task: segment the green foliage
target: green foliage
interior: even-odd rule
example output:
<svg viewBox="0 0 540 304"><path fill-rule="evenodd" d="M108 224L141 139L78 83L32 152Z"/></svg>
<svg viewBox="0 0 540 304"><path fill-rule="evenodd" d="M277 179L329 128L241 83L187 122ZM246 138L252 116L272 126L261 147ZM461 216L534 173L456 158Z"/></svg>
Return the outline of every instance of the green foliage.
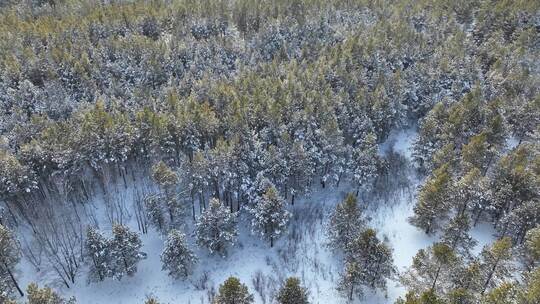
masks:
<svg viewBox="0 0 540 304"><path fill-rule="evenodd" d="M75 298L65 299L61 297L54 291L50 288L46 287L40 288L34 283L28 284L27 293L27 300L28 298L27 304L75 304L76 302Z"/></svg>
<svg viewBox="0 0 540 304"><path fill-rule="evenodd" d="M218 295L214 298L213 303L216 304L249 304L254 302L254 296L248 292L248 288L244 284L240 282L238 278L233 277L229 277L224 283L220 285Z"/></svg>
<svg viewBox="0 0 540 304"><path fill-rule="evenodd" d="M306 289L302 287L298 278L294 277L289 277L291 278L287 278L284 284L281 288L278 293L277 298L278 303L283 304L309 304L308 297L308 293Z"/></svg>

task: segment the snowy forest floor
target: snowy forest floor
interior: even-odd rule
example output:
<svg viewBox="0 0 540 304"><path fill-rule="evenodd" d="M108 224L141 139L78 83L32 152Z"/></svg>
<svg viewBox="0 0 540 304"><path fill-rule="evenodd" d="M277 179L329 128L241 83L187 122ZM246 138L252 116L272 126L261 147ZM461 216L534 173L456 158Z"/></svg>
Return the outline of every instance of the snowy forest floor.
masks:
<svg viewBox="0 0 540 304"><path fill-rule="evenodd" d="M164 238L152 229L141 237L144 251L149 256L139 264L136 275L117 281L110 279L97 283L87 283L85 268L80 269L75 285L68 289L56 281L54 273L44 269L38 272L25 256L19 268L19 277L23 286L31 282L54 286L65 296L75 296L80 304L109 303L128 304L143 303L147 295L157 296L161 303L209 303L210 296L227 277L236 276L249 287L250 291L255 294L255 303L270 304L281 282L288 276L298 276L309 290L311 303L345 303L346 299L337 292L336 286L342 266L341 258L326 247L325 227L329 216L337 203L343 200L348 192L354 191L351 186L344 183L337 188L315 189L311 194L298 200L293 207L288 205L293 214L287 233L272 248L250 232L249 218L241 217L239 225L239 239L225 258L209 255L206 250L197 247L192 236L188 238L199 260L193 274L186 280L174 280L161 270L160 256ZM416 252L437 240L437 236L429 237L407 222L415 202L415 192L420 181L408 163L411 144L416 134L411 129L392 133L389 140L380 146L381 154L396 152L406 163L389 175L390 181L385 185L386 189L378 189L368 196L360 198L360 205L364 208L369 226L377 229L380 237L386 239L393 249L394 262L398 270L402 271L410 265ZM388 292L369 292L357 303L392 303L406 292L396 280L388 280ZM471 231L472 236L479 242L474 251L480 251L481 247L493 240L491 226L480 224ZM134 218L129 221L133 229L138 230ZM193 229L189 225L185 232L191 236ZM95 202L96 208L100 210L99 202Z"/></svg>

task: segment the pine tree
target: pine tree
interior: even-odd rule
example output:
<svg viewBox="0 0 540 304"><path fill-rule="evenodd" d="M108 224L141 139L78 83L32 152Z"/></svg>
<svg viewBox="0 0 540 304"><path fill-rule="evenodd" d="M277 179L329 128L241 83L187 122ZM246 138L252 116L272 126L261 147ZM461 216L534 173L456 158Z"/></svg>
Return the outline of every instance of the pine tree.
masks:
<svg viewBox="0 0 540 304"><path fill-rule="evenodd" d="M145 302L144 300L144 304L159 304L159 302L156 298L152 297L147 297Z"/></svg>
<svg viewBox="0 0 540 304"><path fill-rule="evenodd" d="M357 197L361 188L369 192L374 178L376 177L377 167L378 161L379 163L378 148L376 142L376 137L372 132L365 137L361 139L359 145L353 149L349 165L353 180L357 187L356 195Z"/></svg>
<svg viewBox="0 0 540 304"><path fill-rule="evenodd" d="M167 210L169 217L169 227L177 227L176 223L183 214L183 208L178 200L176 192L176 187L179 182L179 177L173 170L162 161L161 161L152 166L152 178L160 187L163 195L157 196L158 200L154 200L150 210L150 217L158 226L161 231L165 230L164 223L159 222L165 220L161 218L159 207Z"/></svg>
<svg viewBox="0 0 540 304"><path fill-rule="evenodd" d="M85 253L89 266L89 270L88 277L89 281L103 281L107 277L111 275L110 262L109 242L98 230L93 227L88 227L85 243Z"/></svg>
<svg viewBox="0 0 540 304"><path fill-rule="evenodd" d="M540 267L536 267L532 272L526 274L524 279L525 285L520 292L518 299L519 299L519 304L533 304L540 303Z"/></svg>
<svg viewBox="0 0 540 304"><path fill-rule="evenodd" d="M363 289L359 286L365 286L371 289L381 288L380 289L386 290L386 279L391 278L395 272L391 249L377 238L375 230L371 229L366 229L351 242L346 253L346 265L344 273L342 275L338 289L348 294L350 301L355 293L359 296L363 296Z"/></svg>
<svg viewBox="0 0 540 304"><path fill-rule="evenodd" d="M429 178L419 191L418 200L414 208L414 216L410 218L410 222L417 227L422 229L428 234L433 233L440 226L440 222L447 217L449 210L449 189L451 181L448 165L446 164L434 171L433 175Z"/></svg>
<svg viewBox="0 0 540 304"><path fill-rule="evenodd" d="M159 232L164 233L167 229L166 221L164 213L162 204L161 203L164 197L159 195L148 195L144 200L147 217L149 221Z"/></svg>
<svg viewBox="0 0 540 304"><path fill-rule="evenodd" d="M113 237L110 241L110 246L109 248L110 252L112 277L120 279L124 276L131 276L135 274L137 270L137 265L139 261L146 258L146 254L140 251L142 243L137 233L131 231L125 226L116 223L113 227Z"/></svg>
<svg viewBox="0 0 540 304"><path fill-rule="evenodd" d="M184 233L174 229L169 232L161 257L162 265L162 270L167 270L169 275L177 279L183 277L187 277L191 272L194 265L197 261L197 259L193 252L188 248Z"/></svg>
<svg viewBox="0 0 540 304"><path fill-rule="evenodd" d="M28 298L27 304L75 304L76 302L75 298L71 298L67 300L63 298L50 288L46 287L42 288L38 288L38 287L35 283L31 283L27 288L27 300Z"/></svg>
<svg viewBox="0 0 540 304"><path fill-rule="evenodd" d="M401 280L403 284L413 291L419 293L429 290L433 290L438 293L448 291L451 286L451 279L454 271L459 270L460 261L451 247L443 243L436 243L427 248L419 250L413 259L412 266L402 275Z"/></svg>
<svg viewBox="0 0 540 304"><path fill-rule="evenodd" d="M216 199L211 199L209 207L200 216L196 224L196 237L198 245L209 249L211 253L217 253L225 256L227 247L235 242L237 235L237 223L236 214L232 213Z"/></svg>
<svg viewBox="0 0 540 304"><path fill-rule="evenodd" d="M485 246L481 253L481 257L482 261L481 270L482 277L484 282L480 293L483 294L491 288L496 287L501 282L507 279L513 269L512 260L512 243L510 237L505 237L496 241L490 246Z"/></svg>
<svg viewBox="0 0 540 304"><path fill-rule="evenodd" d="M540 266L540 226L529 230L526 234L524 245L525 253L525 261L526 267L530 269Z"/></svg>
<svg viewBox="0 0 540 304"><path fill-rule="evenodd" d="M395 303L396 304L450 304L445 301L437 295L432 289L423 292L419 295L413 292L408 292L405 297L405 299L399 298L398 299Z"/></svg>
<svg viewBox="0 0 540 304"><path fill-rule="evenodd" d="M21 254L19 245L12 233L8 228L0 224L0 298L10 298L15 288L22 297L24 295L14 275L14 268L21 258Z"/></svg>
<svg viewBox="0 0 540 304"><path fill-rule="evenodd" d="M152 297L150 296L149 298L148 296L144 303L145 304L160 304L160 302L156 299L158 298Z"/></svg>
<svg viewBox="0 0 540 304"><path fill-rule="evenodd" d="M354 238L356 238L364 228L365 222L357 202L356 196L350 192L342 203L337 204L335 211L330 218L329 225L327 230L330 247L336 250L347 250L348 246Z"/></svg>
<svg viewBox="0 0 540 304"><path fill-rule="evenodd" d="M518 304L518 292L519 290L516 284L504 282L493 289L489 292L484 295L481 300L481 304Z"/></svg>
<svg viewBox="0 0 540 304"><path fill-rule="evenodd" d="M501 219L501 225L498 225L497 228L500 234L510 236L516 243L520 244L524 241L527 231L540 224L540 200L531 200L523 203L515 208Z"/></svg>
<svg viewBox="0 0 540 304"><path fill-rule="evenodd" d="M298 278L294 277L291 277L286 280L284 285L280 289L276 298L279 304L309 304L308 297L308 293L306 288L302 287Z"/></svg>
<svg viewBox="0 0 540 304"><path fill-rule="evenodd" d="M479 169L474 167L456 182L452 190L452 198L457 206L457 211L459 215L464 215L467 211L471 212L475 219L475 223L481 216L483 211L489 208L489 192L490 194L487 178L483 177Z"/></svg>
<svg viewBox="0 0 540 304"><path fill-rule="evenodd" d="M253 231L260 234L262 238L269 241L271 247L273 247L274 241L282 235L286 227L291 214L285 209L285 202L278 193L276 188L273 186L269 186L266 190L264 194L257 204L251 210L252 216L253 214L252 225Z"/></svg>
<svg viewBox="0 0 540 304"><path fill-rule="evenodd" d="M247 286L240 282L238 278L233 277L229 277L224 283L220 285L219 289L218 294L213 300L213 304L249 304L254 303L254 299L253 295L249 293Z"/></svg>
<svg viewBox="0 0 540 304"><path fill-rule="evenodd" d="M432 163L431 162L433 154L445 144L443 139L444 129L444 121L448 118L444 104L441 102L434 106L431 110L422 120L417 141L414 143L413 152L413 157L420 167L429 172L433 169Z"/></svg>
<svg viewBox="0 0 540 304"><path fill-rule="evenodd" d="M468 233L471 227L470 222L468 215L464 214L460 215L458 214L447 223L442 232L441 241L463 256L466 257L471 257L471 251L475 246L477 242L471 237Z"/></svg>

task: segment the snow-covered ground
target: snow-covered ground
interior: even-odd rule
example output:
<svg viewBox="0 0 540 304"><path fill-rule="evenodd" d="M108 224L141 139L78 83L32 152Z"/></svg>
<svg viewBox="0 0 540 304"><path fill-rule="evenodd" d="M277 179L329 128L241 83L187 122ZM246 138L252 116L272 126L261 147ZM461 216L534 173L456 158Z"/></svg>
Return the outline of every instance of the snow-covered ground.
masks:
<svg viewBox="0 0 540 304"><path fill-rule="evenodd" d="M160 255L163 245L163 238L153 230L141 236L148 258L140 263L136 275L117 281L110 279L97 283L88 284L84 268L80 272L75 285L68 289L59 284L54 284L54 274L46 271L36 272L35 268L26 260L21 263L19 276L23 287L32 281L42 284L51 284L66 296L75 296L80 304L115 303L122 304L143 303L146 296L154 295L163 303L209 303L209 297L228 276L236 276L249 287L250 291L255 294L256 303L271 303L272 294L279 288L280 282L288 276L298 276L310 291L311 303L346 303L345 299L335 290L341 268L340 257L326 248L325 225L330 213L352 188L344 183L338 188L316 189L310 196L299 199L291 209L293 216L287 234L280 239L273 248L255 236L251 235L247 218L241 218L239 239L226 258L209 255L206 250L197 248L190 236L191 246L200 258L193 275L184 281L171 279L161 268ZM407 170L407 182L396 189L388 190L389 194L368 203L362 202L371 227L377 228L380 238L387 238L393 248L394 262L398 270L402 271L409 265L417 251L436 241L436 237L429 237L408 223L407 219L413 212L415 192L419 183L412 170ZM380 146L380 154L393 150L409 159L411 155L410 148L416 134L413 129L392 133L388 141ZM393 303L396 298L404 294L405 290L394 280L389 280L387 292L367 292L365 297L358 303ZM473 229L472 234L479 242L477 250L492 240L492 229L487 225L479 225ZM187 226L186 233L191 234L193 230ZM136 230L136 224L132 223L132 228Z"/></svg>

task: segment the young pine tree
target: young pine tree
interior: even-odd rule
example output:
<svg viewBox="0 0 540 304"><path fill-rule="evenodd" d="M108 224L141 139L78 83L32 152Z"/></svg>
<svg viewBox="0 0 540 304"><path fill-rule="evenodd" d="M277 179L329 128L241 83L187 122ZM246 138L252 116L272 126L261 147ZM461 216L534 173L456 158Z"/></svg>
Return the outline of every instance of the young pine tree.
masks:
<svg viewBox="0 0 540 304"><path fill-rule="evenodd" d="M224 206L216 199L211 199L209 207L201 214L196 225L196 238L198 245L209 249L211 253L215 252L225 256L227 247L232 244L233 244L237 236L237 221L235 213L230 213L229 209Z"/></svg>
<svg viewBox="0 0 540 304"><path fill-rule="evenodd" d="M137 270L137 263L146 257L146 253L140 251L142 243L137 233L131 231L125 226L116 223L113 227L113 237L110 241L110 247L109 245L111 264L111 269L113 277L120 279L125 275L130 276L134 275Z"/></svg>
<svg viewBox="0 0 540 304"><path fill-rule="evenodd" d="M286 280L284 285L280 289L276 298L279 304L309 304L308 297L308 293L306 288L302 287L298 278L294 277L291 277Z"/></svg>
<svg viewBox="0 0 540 304"><path fill-rule="evenodd" d="M429 290L439 291L443 292L448 291L453 271L459 268L460 261L451 247L443 243L436 243L425 249L420 249L413 259L413 265L402 275L401 280L403 284L413 291L419 293Z"/></svg>
<svg viewBox="0 0 540 304"><path fill-rule="evenodd" d="M197 261L197 259L193 252L188 248L184 233L174 229L169 232L161 257L162 265L162 270L167 270L169 275L175 278L175 279L188 277L194 265Z"/></svg>
<svg viewBox="0 0 540 304"><path fill-rule="evenodd" d="M391 249L377 238L375 230L371 229L366 229L351 242L346 253L346 265L344 273L342 275L338 289L346 293L351 301L355 293L359 296L363 296L363 290L360 286L365 286L371 289L379 288L385 290L386 288L386 279L392 277L395 272Z"/></svg>
<svg viewBox="0 0 540 304"><path fill-rule="evenodd" d="M482 277L484 282L480 293L483 294L490 289L496 287L501 282L506 280L512 272L513 268L512 261L512 242L509 237L505 237L496 241L490 246L485 246L481 253L481 257L482 261L481 270Z"/></svg>
<svg viewBox="0 0 540 304"><path fill-rule="evenodd" d="M27 304L75 304L76 302L75 298L71 298L67 300L63 298L50 288L46 287L42 288L38 288L38 286L34 283L30 283L27 288L27 300L28 298Z"/></svg>
<svg viewBox="0 0 540 304"><path fill-rule="evenodd" d="M144 200L145 208L148 220L158 231L162 233L166 231L167 229L166 219L161 201L165 198L160 195L148 195Z"/></svg>
<svg viewBox="0 0 540 304"><path fill-rule="evenodd" d="M20 260L21 255L19 246L11 231L6 227L0 224L0 295L0 299L4 298L6 299L10 297L14 291L16 289L21 296L24 295L13 273L13 270L15 266Z"/></svg>
<svg viewBox="0 0 540 304"><path fill-rule="evenodd" d="M355 237L359 235L362 230L364 229L365 223L355 195L351 193L349 193L343 202L338 204L335 211L330 218L327 234L329 241L329 246L335 250L346 250L348 246Z"/></svg>
<svg viewBox="0 0 540 304"><path fill-rule="evenodd" d="M253 295L249 293L247 286L245 284L241 283L239 279L235 277L229 277L224 283L220 285L218 295L213 299L213 304L249 304L254 303L254 299Z"/></svg>
<svg viewBox="0 0 540 304"><path fill-rule="evenodd" d="M524 254L525 266L530 270L536 267L540 266L540 226L529 230L526 234L524 245Z"/></svg>
<svg viewBox="0 0 540 304"><path fill-rule="evenodd" d="M440 226L440 222L446 218L449 211L449 188L451 184L451 179L448 165L446 164L434 171L433 175L426 182L419 191L417 203L414 208L414 215L410 219L411 224L412 224L423 230L428 234L433 233Z"/></svg>
<svg viewBox="0 0 540 304"><path fill-rule="evenodd" d="M278 193L276 187L272 186L267 188L263 196L251 210L253 216L252 223L252 227L253 231L260 234L262 238L267 240L270 242L270 246L273 247L274 241L282 235L286 227L291 214L285 209L285 202Z"/></svg>
<svg viewBox="0 0 540 304"><path fill-rule="evenodd" d="M92 227L88 227L85 243L85 255L87 259L89 267L88 277L89 281L102 281L111 274L109 269L110 264L109 241L96 229Z"/></svg>
<svg viewBox="0 0 540 304"><path fill-rule="evenodd" d="M356 193L357 198L361 189L370 190L373 180L376 176L377 168L377 163L379 162L378 149L376 142L376 137L373 133L369 133L365 138L361 139L359 145L353 149L351 158L349 163L349 167L352 174L353 181L355 182L357 188Z"/></svg>
<svg viewBox="0 0 540 304"><path fill-rule="evenodd" d="M468 233L471 227L469 218L467 214L458 214L450 220L444 228L442 232L441 241L450 247L458 253L465 257L471 257L471 251L477 243Z"/></svg>

